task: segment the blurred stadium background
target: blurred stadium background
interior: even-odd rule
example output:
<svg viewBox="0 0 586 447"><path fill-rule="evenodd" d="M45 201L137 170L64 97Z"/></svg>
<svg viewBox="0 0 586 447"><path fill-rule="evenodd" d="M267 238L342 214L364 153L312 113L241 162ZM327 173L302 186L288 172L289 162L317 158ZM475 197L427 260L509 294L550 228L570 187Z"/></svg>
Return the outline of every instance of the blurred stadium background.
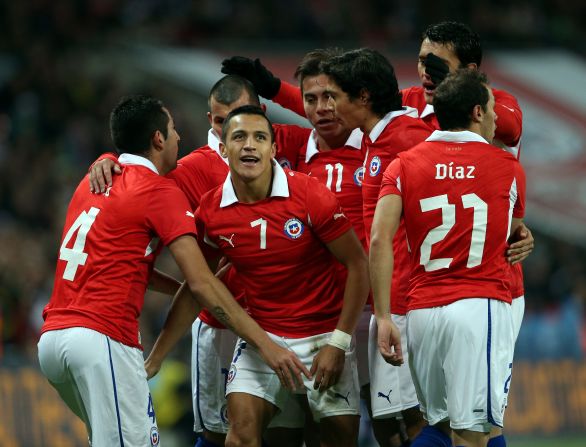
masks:
<svg viewBox="0 0 586 447"><path fill-rule="evenodd" d="M481 34L485 47L484 68L495 86L509 90L518 97L524 112L523 162L528 175L527 222L536 237L536 249L524 265L526 285L526 314L518 342L506 429L512 446L586 446L586 202L586 2L575 0L482 0L477 2L432 0L340 0L256 0L247 2L232 0L30 0L0 4L0 447L62 447L87 445L84 427L62 403L40 374L35 354L42 309L50 294L62 224L69 197L91 162L101 153L111 149L107 126L108 113L121 95L147 92L163 99L173 112L181 138L181 156L206 142L207 89L220 77L220 60L234 54L260 57L276 74L289 81L300 57L310 49L335 45L346 49L369 45L385 53L394 64L402 87L417 84L416 65L420 33L428 24L445 19L464 21ZM193 446L188 360L191 341L187 338L151 385L164 445ZM149 293L141 324L147 353L164 319L169 298ZM270 116L279 121L302 120L270 104ZM167 257L161 257L159 266L171 272L177 272ZM365 421L361 445L372 445Z"/></svg>

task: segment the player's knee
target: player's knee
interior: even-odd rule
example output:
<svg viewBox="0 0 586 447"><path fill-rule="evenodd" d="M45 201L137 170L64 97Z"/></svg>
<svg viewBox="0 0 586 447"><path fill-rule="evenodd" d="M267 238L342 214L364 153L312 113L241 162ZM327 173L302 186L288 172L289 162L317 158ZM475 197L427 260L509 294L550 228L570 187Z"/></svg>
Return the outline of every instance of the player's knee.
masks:
<svg viewBox="0 0 586 447"><path fill-rule="evenodd" d="M244 447L260 445L261 436L252 421L244 419L241 419L237 421L231 421L231 425L225 440L225 447Z"/></svg>
<svg viewBox="0 0 586 447"><path fill-rule="evenodd" d="M357 444L360 416L351 416L337 416L320 419L320 438L322 446L350 447L358 445Z"/></svg>

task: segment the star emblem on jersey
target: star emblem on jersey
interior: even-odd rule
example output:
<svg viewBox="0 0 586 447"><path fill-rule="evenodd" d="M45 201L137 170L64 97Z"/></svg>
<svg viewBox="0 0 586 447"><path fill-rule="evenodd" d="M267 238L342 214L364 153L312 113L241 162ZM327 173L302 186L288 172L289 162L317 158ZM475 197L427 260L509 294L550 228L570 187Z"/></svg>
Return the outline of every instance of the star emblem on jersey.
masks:
<svg viewBox="0 0 586 447"><path fill-rule="evenodd" d="M378 175L379 172L381 168L381 161L379 157L378 156L374 156L371 161L369 167L369 175L373 177L377 175Z"/></svg>
<svg viewBox="0 0 586 447"><path fill-rule="evenodd" d="M354 182L357 186L361 187L363 181L365 169L362 165L361 167L357 168L354 173L353 176Z"/></svg>
<svg viewBox="0 0 586 447"><path fill-rule="evenodd" d="M299 219L295 218L290 218L292 219L287 220L284 226L284 233L292 239L297 239L303 234L304 230L304 225Z"/></svg>
<svg viewBox="0 0 586 447"><path fill-rule="evenodd" d="M226 382L227 384L231 383L234 379L236 375L237 371L237 369L236 365L232 364L227 376L227 380Z"/></svg>
<svg viewBox="0 0 586 447"><path fill-rule="evenodd" d="M231 234L231 235L229 238L225 236L221 235L218 236L218 239L222 240L226 242L233 248L235 247L234 242L233 244L233 239L235 235L236 234Z"/></svg>

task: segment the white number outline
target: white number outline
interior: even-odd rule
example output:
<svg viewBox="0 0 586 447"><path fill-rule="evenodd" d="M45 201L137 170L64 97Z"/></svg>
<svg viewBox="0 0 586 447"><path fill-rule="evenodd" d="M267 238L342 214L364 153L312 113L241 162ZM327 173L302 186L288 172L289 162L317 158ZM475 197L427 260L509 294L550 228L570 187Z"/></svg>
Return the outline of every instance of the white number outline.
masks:
<svg viewBox="0 0 586 447"><path fill-rule="evenodd" d="M257 220L250 222L250 226L253 227L260 226L260 249L262 250L266 249L266 236L267 224L267 220L266 220L262 218L257 219Z"/></svg>
<svg viewBox="0 0 586 447"><path fill-rule="evenodd" d="M88 255L84 251L87 235L95 221L96 217L101 210L92 206L88 212L82 211L67 232L60 247L59 260L67 261L62 278L73 282L78 268L86 263ZM72 248L66 247L77 230L77 234Z"/></svg>
<svg viewBox="0 0 586 447"><path fill-rule="evenodd" d="M336 170L337 177L336 180L336 188L335 192L341 192L341 189L343 177L343 170L344 166L340 163L336 163L335 165L330 164L326 164L325 167L328 175L326 185L328 189L332 190L333 175L334 167Z"/></svg>

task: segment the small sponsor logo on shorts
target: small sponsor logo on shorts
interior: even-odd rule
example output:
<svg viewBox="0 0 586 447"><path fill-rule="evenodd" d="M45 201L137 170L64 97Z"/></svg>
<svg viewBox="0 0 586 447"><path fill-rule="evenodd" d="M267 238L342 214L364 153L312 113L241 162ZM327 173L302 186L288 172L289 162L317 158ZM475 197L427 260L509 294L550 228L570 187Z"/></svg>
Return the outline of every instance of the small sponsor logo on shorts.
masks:
<svg viewBox="0 0 586 447"><path fill-rule="evenodd" d="M234 379L236 375L237 371L237 367L233 364L232 364L230 369L228 373L227 380L227 384L231 383Z"/></svg>
<svg viewBox="0 0 586 447"><path fill-rule="evenodd" d="M160 439L158 429L155 425L151 429L150 434L150 438L151 446L155 447L159 445Z"/></svg>
<svg viewBox="0 0 586 447"><path fill-rule="evenodd" d="M284 233L292 239L297 239L303 234L304 230L304 225L299 219L295 218L290 218L292 219L287 220L284 226Z"/></svg>
<svg viewBox="0 0 586 447"><path fill-rule="evenodd" d="M381 168L381 161L379 157L378 156L374 156L370 163L369 168L369 174L371 177L375 177L379 172Z"/></svg>
<svg viewBox="0 0 586 447"><path fill-rule="evenodd" d="M346 396L343 395L337 392L334 392L333 394L334 398L343 400L348 404L346 405L350 406L349 400L349 396L350 392L347 393Z"/></svg>
<svg viewBox="0 0 586 447"><path fill-rule="evenodd" d="M361 167L357 168L353 176L354 182L357 186L361 187L363 181L365 169L362 165Z"/></svg>
<svg viewBox="0 0 586 447"><path fill-rule="evenodd" d="M227 408L227 404L223 404L220 411L220 417L223 423L227 424L229 422L228 417Z"/></svg>
<svg viewBox="0 0 586 447"><path fill-rule="evenodd" d="M389 389L388 394L384 394L384 393L379 391L377 395L377 397L383 398L388 401L389 405L391 405L390 394L391 396L392 390L393 389Z"/></svg>

